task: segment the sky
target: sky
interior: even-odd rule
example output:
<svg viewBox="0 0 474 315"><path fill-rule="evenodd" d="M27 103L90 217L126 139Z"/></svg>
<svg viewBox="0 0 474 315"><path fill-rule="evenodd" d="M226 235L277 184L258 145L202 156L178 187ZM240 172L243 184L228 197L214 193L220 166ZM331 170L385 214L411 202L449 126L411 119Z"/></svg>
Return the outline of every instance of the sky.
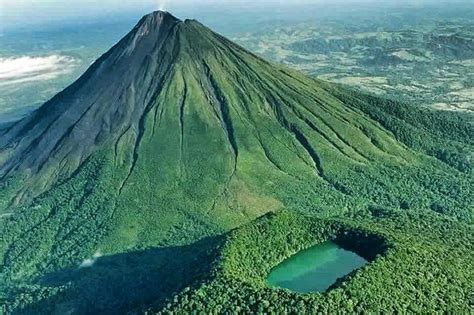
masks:
<svg viewBox="0 0 474 315"><path fill-rule="evenodd" d="M470 2L474 4L474 0L364 0L99 0L0 0L0 24L15 21L19 23L30 23L41 20L67 18L77 16L100 15L114 14L126 12L130 10L147 12L159 9L163 9L171 11L183 7L187 7L187 9L196 9L213 5L224 6L238 6L245 7L270 5L283 6L303 4L327 4L333 5L338 4L342 5L358 3L370 3L374 5L379 5L400 3L417 6L443 2Z"/></svg>
<svg viewBox="0 0 474 315"><path fill-rule="evenodd" d="M228 12L232 9L239 9L252 10L252 8L280 8L280 11L290 7L294 8L302 4L311 4L329 7L337 7L344 8L353 5L363 5L380 7L397 5L401 6L420 7L443 3L471 3L474 9L474 0L0 0L0 34L9 29L16 29L33 25L44 24L67 21L81 22L93 21L103 17L109 20L119 20L126 15L138 18L145 14L159 9L169 11L181 18L202 18L203 13L212 18L212 14L219 15L219 12Z"/></svg>

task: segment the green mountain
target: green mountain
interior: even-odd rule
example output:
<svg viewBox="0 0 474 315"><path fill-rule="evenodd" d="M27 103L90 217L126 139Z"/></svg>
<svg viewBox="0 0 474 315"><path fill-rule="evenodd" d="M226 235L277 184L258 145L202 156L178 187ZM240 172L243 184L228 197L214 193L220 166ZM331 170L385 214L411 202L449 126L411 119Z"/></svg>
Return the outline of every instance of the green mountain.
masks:
<svg viewBox="0 0 474 315"><path fill-rule="evenodd" d="M0 173L1 179L0 242L0 298L5 312L30 313L121 313L166 307L184 311L198 310L191 291L227 267L218 267L223 257L238 265L247 260L231 251L236 233L257 233L266 239L276 231L271 226L287 226L297 241L262 246L248 241L248 249L254 255L268 249L268 262L276 265L285 256L342 230L328 228L336 223L327 223L328 235L305 227L315 220L315 227L325 226L323 220L338 220L338 225L350 224L357 238L357 224L364 224L363 229L397 231L387 244L395 244L402 230L405 244L423 230L421 239L453 249L454 263L472 249L473 198L472 155L473 150L472 129L469 117L428 111L359 93L338 85L312 79L292 70L265 61L193 20L180 21L168 13L156 12L144 17L131 32L92 65L83 76L28 117L0 132ZM262 218L256 222L258 233L250 227L226 233L269 212L285 213L275 220ZM231 277L238 288L261 287L250 275L240 279L234 273ZM421 282L429 278L422 263L408 270L406 274ZM453 228L447 232L453 239L439 238L440 221ZM234 294L243 305L257 305L234 291L229 284L228 294ZM461 295L452 308L458 310L467 305L468 296ZM206 300L203 311L216 312L223 309ZM452 286L464 291L469 277ZM187 286L185 297L177 294L173 305L168 301ZM437 298L429 294L423 298L435 303ZM283 253L272 256L281 246L287 247ZM213 288L207 296L223 295ZM249 311L261 310L255 307L240 308ZM418 225L432 224L432 230ZM293 305L291 299L281 307ZM242 264L240 272L250 267ZM415 223L405 217L412 216Z"/></svg>

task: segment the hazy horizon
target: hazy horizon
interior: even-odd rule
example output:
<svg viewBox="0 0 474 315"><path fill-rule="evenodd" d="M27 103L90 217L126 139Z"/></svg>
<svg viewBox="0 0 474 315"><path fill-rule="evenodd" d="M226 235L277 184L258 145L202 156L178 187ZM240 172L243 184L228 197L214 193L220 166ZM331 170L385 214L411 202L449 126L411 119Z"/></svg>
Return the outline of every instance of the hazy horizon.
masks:
<svg viewBox="0 0 474 315"><path fill-rule="evenodd" d="M142 1L128 0L123 1L105 0L99 2L91 0L79 0L72 3L59 0L0 0L0 31L5 28L17 27L58 22L77 19L85 21L101 17L118 18L125 16L139 16L157 10L165 10L180 15L184 18L198 16L209 10L217 10L224 11L234 9L239 9L251 11L255 9L268 8L268 10L278 10L282 11L302 5L309 5L322 6L330 8L346 8L353 5L369 7L411 7L415 9L431 6L450 4L474 4L474 0L447 1L443 0L382 0L335 0L331 1L323 0L292 0L290 5L289 1L275 0L261 0L257 2L248 0L229 0L225 1L209 0L146 0Z"/></svg>

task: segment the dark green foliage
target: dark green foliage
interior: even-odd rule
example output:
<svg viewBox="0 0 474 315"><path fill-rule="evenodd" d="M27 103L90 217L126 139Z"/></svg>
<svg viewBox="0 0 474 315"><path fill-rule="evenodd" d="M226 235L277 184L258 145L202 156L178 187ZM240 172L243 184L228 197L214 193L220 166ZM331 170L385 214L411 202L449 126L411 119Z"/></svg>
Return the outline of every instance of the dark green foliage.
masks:
<svg viewBox="0 0 474 315"><path fill-rule="evenodd" d="M473 139L474 132L473 115L429 110L425 108L418 108L402 103L398 103L391 100L368 95L342 87L334 89L334 85L327 86L338 97L363 111L393 133L398 139L413 149L431 155L461 171L469 173L472 171L472 165L471 156L474 144Z"/></svg>
<svg viewBox="0 0 474 315"><path fill-rule="evenodd" d="M13 289L7 291L6 310L21 314L48 314L56 312L61 313L71 311L82 313L87 310L104 314L116 314L118 309L122 312L140 310L147 305L162 304L165 297L175 294L187 286L192 284L198 280L202 280L209 272L212 260L221 241L219 238L209 238L188 246L147 249L140 251L132 251L99 259L90 267L65 269L60 271L47 274L41 278L38 285L19 285Z"/></svg>
<svg viewBox="0 0 474 315"><path fill-rule="evenodd" d="M470 296L474 277L472 256L473 244L472 227L428 213L392 211L387 210L383 217L366 216L349 219L320 219L290 215L284 212L265 217L252 224L230 233L219 257L212 277L195 290L186 289L157 313L164 314L175 314L201 312L206 313L264 313L309 314L335 312L351 312L430 313L439 312L470 313ZM271 289L265 286L265 277L273 266L298 251L327 239L334 239L343 246L364 256L372 262L340 280L324 294L296 294L284 289Z"/></svg>

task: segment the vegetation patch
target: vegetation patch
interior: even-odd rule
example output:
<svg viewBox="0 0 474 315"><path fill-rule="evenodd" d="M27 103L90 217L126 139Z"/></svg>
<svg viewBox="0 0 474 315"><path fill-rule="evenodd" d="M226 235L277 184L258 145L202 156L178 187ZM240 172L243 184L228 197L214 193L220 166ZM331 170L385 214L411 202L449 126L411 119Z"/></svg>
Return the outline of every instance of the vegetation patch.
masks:
<svg viewBox="0 0 474 315"><path fill-rule="evenodd" d="M286 211L276 213L272 213L260 218L258 222L250 224L230 233L221 255L217 269L221 276L231 278L261 287L266 287L266 278L271 269L286 259L300 251L329 240L333 241L342 247L355 252L369 261L373 260L380 254L384 253L389 249L383 235L366 230L359 230L349 225L344 224L336 220L320 219L292 214Z"/></svg>
<svg viewBox="0 0 474 315"><path fill-rule="evenodd" d="M193 312L216 313L278 313L295 314L340 311L355 312L385 310L389 312L409 312L440 311L467 312L469 308L469 292L473 273L467 267L473 264L465 259L472 247L472 228L449 220L433 217L432 213L420 214L386 209L382 219L381 212L351 219L325 219L297 215L284 211L268 214L256 221L228 234L209 278L192 289L187 288L161 308L152 309L148 313L173 314ZM372 262L338 280L326 293L298 294L285 289L268 288L265 279L270 270L279 263L301 250L330 239L355 252ZM463 238L465 247L443 238L455 235L443 235L446 231ZM426 237L437 236L430 242ZM457 225L458 231L452 230ZM413 222L417 216L418 222Z"/></svg>

